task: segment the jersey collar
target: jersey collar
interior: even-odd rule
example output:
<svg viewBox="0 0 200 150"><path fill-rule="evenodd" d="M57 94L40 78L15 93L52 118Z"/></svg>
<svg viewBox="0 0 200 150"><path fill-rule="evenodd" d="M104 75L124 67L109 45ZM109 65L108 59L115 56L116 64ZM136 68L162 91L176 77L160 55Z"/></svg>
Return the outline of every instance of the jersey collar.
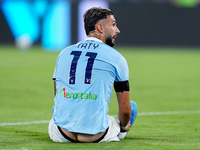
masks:
<svg viewBox="0 0 200 150"><path fill-rule="evenodd" d="M87 37L86 40L92 40L100 42L102 42L102 41L94 37Z"/></svg>

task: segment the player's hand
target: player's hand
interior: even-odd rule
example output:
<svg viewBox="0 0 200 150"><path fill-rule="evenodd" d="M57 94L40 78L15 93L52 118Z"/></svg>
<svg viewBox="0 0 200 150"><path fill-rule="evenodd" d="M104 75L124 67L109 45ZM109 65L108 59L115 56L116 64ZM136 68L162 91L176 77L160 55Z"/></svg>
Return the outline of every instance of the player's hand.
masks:
<svg viewBox="0 0 200 150"><path fill-rule="evenodd" d="M128 132L130 129L131 127L130 120L127 127L124 131L121 127L121 131L119 132Z"/></svg>

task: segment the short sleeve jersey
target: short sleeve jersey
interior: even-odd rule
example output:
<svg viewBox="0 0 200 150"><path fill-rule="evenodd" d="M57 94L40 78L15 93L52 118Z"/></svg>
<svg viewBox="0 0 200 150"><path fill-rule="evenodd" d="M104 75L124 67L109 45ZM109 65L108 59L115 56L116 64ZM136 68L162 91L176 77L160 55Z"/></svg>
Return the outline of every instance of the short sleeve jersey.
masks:
<svg viewBox="0 0 200 150"><path fill-rule="evenodd" d="M119 52L95 38L87 38L87 39L76 44L68 47L63 50L58 56L53 78L56 82L56 94L54 99L55 105L53 115L53 117L55 124L71 132L81 133L88 134L96 134L104 131L108 128L109 124L108 112L110 100L112 95L114 81L125 81L129 79L129 74L128 67L127 63L125 59Z"/></svg>

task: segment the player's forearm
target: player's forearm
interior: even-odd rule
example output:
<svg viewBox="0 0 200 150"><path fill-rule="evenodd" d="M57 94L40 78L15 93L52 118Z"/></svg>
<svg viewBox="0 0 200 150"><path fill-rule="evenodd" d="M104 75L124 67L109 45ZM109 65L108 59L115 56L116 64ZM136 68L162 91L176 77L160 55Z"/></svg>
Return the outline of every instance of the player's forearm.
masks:
<svg viewBox="0 0 200 150"><path fill-rule="evenodd" d="M123 127L127 126L127 125L129 122L131 113L127 112L128 113L123 113L123 112L119 110L118 113L118 118L120 122L120 125Z"/></svg>
<svg viewBox="0 0 200 150"><path fill-rule="evenodd" d="M131 108L129 98L129 92L127 91L123 91L125 92L116 92L117 97L119 106L118 117L118 118L120 122L121 126L125 127L128 123L130 119L131 113Z"/></svg>

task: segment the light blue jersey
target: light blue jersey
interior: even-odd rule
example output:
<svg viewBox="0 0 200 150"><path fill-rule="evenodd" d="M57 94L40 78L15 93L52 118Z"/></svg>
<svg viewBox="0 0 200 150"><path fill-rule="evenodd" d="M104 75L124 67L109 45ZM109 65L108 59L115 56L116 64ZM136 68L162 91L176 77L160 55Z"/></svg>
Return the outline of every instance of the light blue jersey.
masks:
<svg viewBox="0 0 200 150"><path fill-rule="evenodd" d="M112 95L112 89L114 81L125 81L129 79L129 73L127 63L123 56L118 52L114 49L95 38L88 38L84 41L82 41L63 50L58 57L53 77L56 81L56 87L55 106L54 110L53 117L55 124L71 132L90 134L97 134L104 131L108 128L109 124L108 112L110 100Z"/></svg>

